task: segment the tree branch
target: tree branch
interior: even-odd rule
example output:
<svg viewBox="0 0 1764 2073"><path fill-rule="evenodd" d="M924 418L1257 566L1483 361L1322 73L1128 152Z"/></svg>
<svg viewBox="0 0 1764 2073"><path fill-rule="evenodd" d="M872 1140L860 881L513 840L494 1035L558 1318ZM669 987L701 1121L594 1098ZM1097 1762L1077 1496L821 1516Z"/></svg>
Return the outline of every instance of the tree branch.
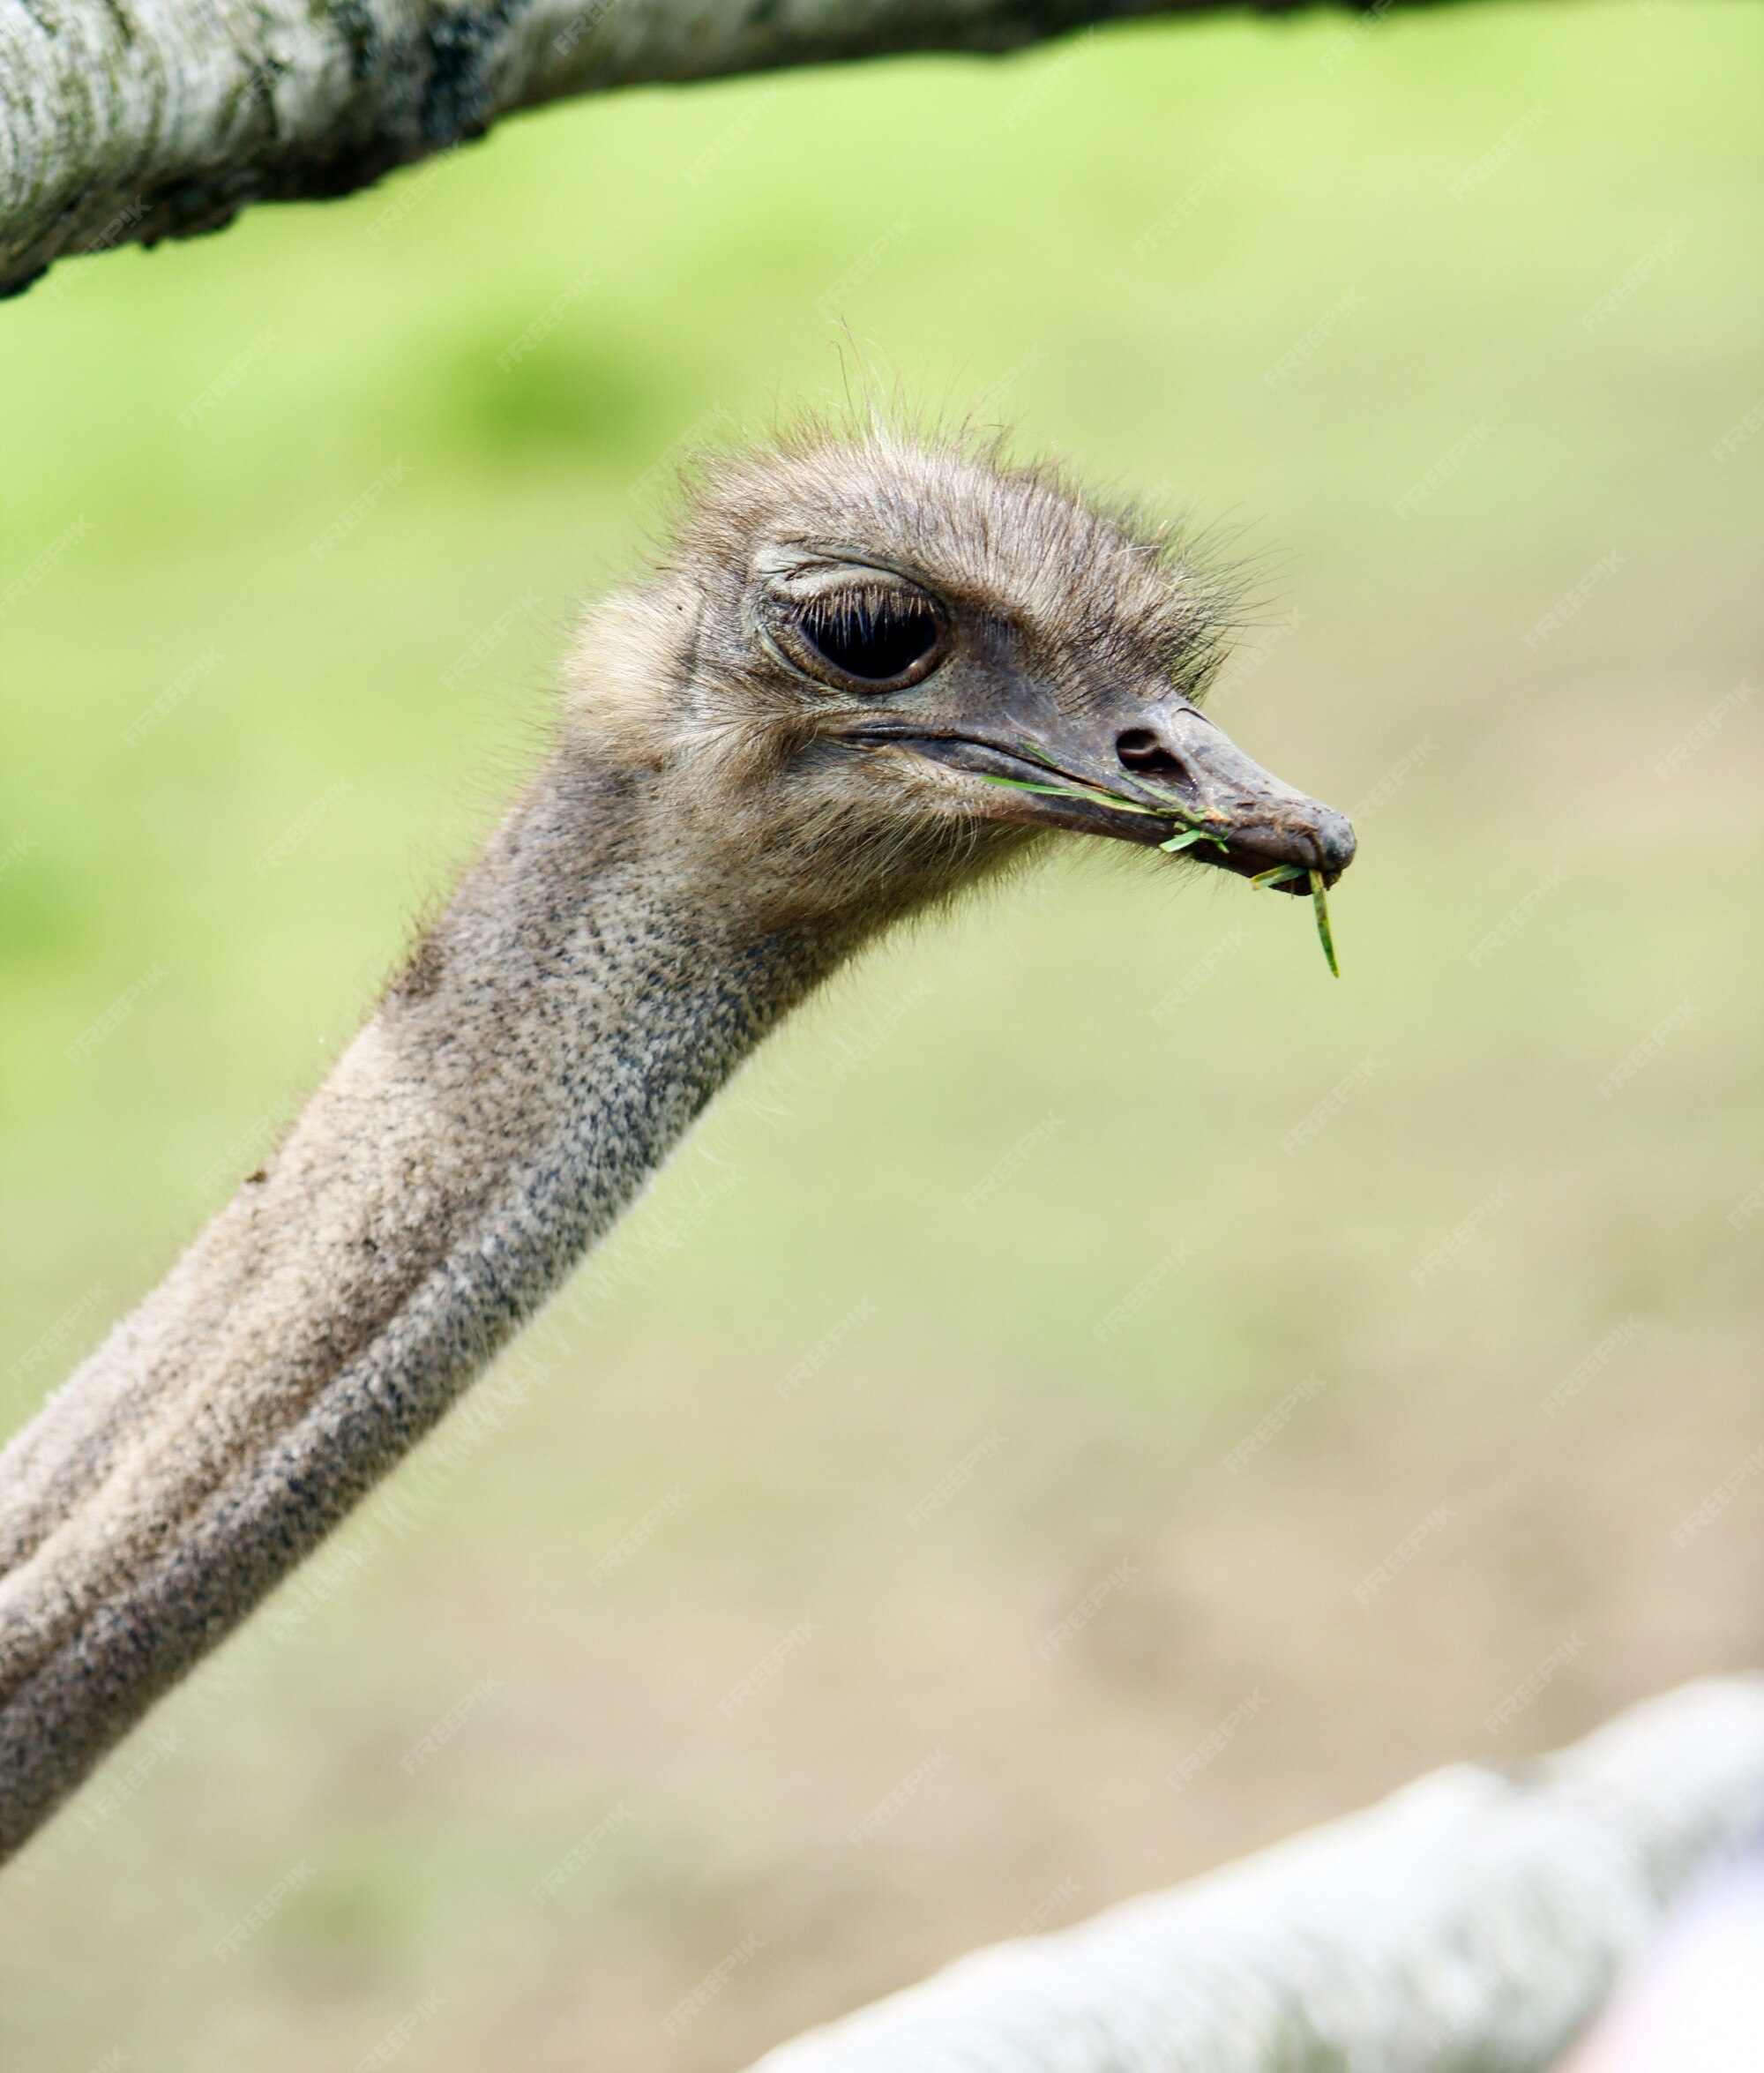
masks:
<svg viewBox="0 0 1764 2073"><path fill-rule="evenodd" d="M1497 1770L1464 1766L1431 1775L1375 1807L1176 1890L1119 1906L1076 1928L976 1953L932 1979L770 2053L751 2073L1342 2073L1342 2069L1431 2069L1432 2073L1539 2073L1556 2061L1686 1890L1764 1834L1764 1678L1698 1683L1630 1711L1570 1750Z"/></svg>
<svg viewBox="0 0 1764 2073"><path fill-rule="evenodd" d="M1141 14L1216 12L1237 4L1279 13L1308 0L0 0L0 295L19 292L58 257L219 229L253 201L331 198L482 133L502 116L570 95L913 51L1002 52L1105 20ZM1394 0L1372 0L1360 11L1381 15Z"/></svg>

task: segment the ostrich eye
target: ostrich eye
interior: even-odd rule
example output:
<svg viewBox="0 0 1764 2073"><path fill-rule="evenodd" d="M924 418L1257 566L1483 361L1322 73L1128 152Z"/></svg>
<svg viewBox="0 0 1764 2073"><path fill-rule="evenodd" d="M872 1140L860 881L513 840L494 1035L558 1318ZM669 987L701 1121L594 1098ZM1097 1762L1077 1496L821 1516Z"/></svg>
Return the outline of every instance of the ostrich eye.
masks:
<svg viewBox="0 0 1764 2073"><path fill-rule="evenodd" d="M941 639L941 617L929 598L893 588L847 587L810 601L798 621L803 636L816 654L844 676L867 684L892 684L932 656Z"/></svg>

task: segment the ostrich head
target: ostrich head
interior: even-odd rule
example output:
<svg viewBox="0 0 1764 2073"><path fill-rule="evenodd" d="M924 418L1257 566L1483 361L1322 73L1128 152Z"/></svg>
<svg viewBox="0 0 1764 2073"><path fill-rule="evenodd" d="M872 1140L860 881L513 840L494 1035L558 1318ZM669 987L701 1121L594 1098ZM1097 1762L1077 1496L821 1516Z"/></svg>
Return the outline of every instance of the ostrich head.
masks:
<svg viewBox="0 0 1764 2073"><path fill-rule="evenodd" d="M969 881L1055 828L1157 846L1186 831L1195 860L1252 876L1286 864L1333 882L1355 855L1349 822L1252 763L1197 707L1228 648L1230 589L1174 541L1087 505L1045 469L1012 468L952 445L928 446L874 431L857 440L813 434L711 468L655 581L602 608L578 649L567 714L594 760L646 767L699 845L751 894L763 883L782 912L876 921Z"/></svg>

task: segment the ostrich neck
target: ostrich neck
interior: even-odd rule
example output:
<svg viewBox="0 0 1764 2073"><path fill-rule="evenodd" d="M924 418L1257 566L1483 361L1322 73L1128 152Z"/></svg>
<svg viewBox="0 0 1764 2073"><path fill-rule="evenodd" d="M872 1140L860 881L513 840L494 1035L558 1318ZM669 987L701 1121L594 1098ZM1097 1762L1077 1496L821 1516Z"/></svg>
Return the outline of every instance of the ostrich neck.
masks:
<svg viewBox="0 0 1764 2073"><path fill-rule="evenodd" d="M586 775L557 759L509 816L400 980L303 1112L284 1145L0 1458L0 1857L19 1845L156 1698L242 1619L439 1418L474 1374L615 1221L723 1080L850 946L829 928L767 929L678 834L639 780Z"/></svg>

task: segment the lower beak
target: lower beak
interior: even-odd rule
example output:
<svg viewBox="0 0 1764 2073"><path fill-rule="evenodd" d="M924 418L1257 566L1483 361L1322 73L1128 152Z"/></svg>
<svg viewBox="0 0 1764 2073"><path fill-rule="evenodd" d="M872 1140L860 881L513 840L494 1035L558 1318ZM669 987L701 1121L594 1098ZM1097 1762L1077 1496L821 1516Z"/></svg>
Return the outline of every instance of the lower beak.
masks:
<svg viewBox="0 0 1764 2073"><path fill-rule="evenodd" d="M1346 818L1283 782L1245 756L1215 724L1187 703L1162 703L1142 714L1108 722L1038 713L1038 724L1007 740L986 732L926 732L906 722L865 726L856 738L906 749L986 782L989 817L1183 850L1198 860L1252 878L1284 868L1282 889L1306 893L1311 872L1332 885L1354 858L1357 839Z"/></svg>

